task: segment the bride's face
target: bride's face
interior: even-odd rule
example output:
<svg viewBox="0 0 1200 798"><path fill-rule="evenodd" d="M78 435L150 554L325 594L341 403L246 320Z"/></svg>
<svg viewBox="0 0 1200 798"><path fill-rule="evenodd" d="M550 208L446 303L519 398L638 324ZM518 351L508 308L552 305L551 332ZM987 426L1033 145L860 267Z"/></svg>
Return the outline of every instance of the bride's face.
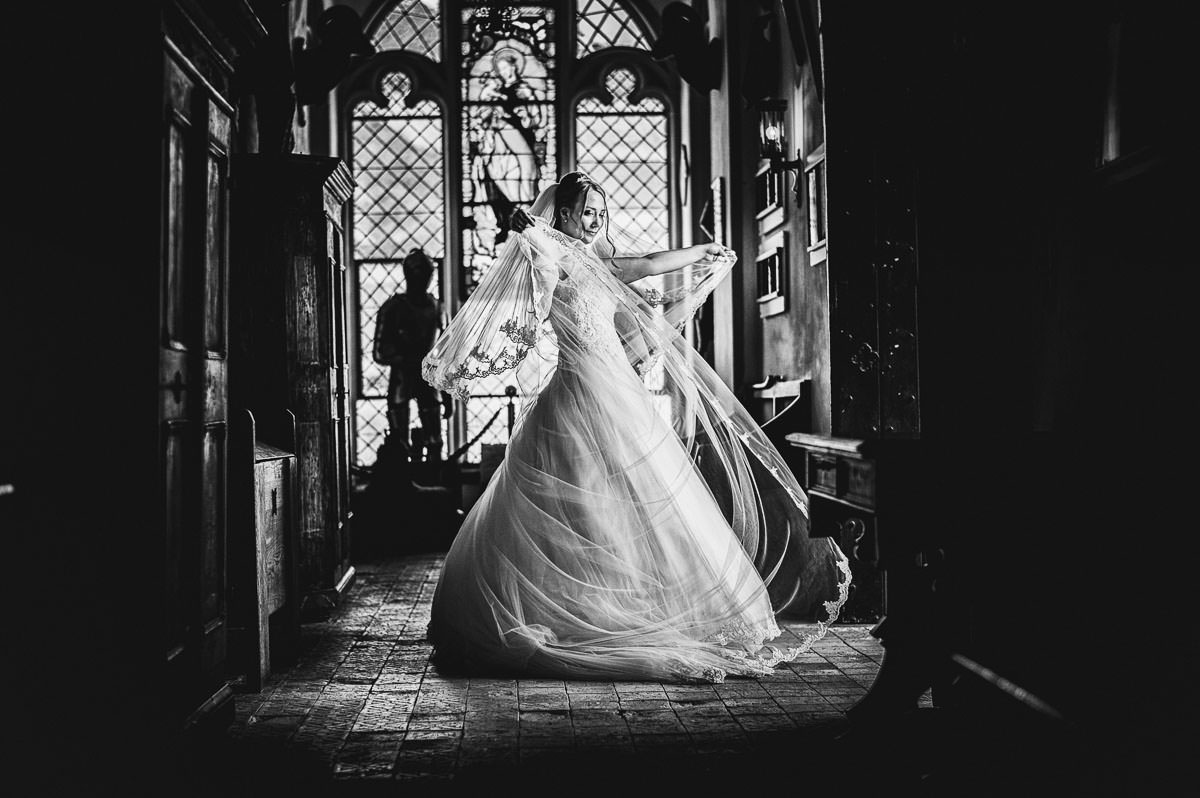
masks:
<svg viewBox="0 0 1200 798"><path fill-rule="evenodd" d="M604 197L596 191L589 190L577 203L575 209L568 214L564 211L559 211L562 214L560 228L562 232L587 244L591 243L607 221L607 212Z"/></svg>

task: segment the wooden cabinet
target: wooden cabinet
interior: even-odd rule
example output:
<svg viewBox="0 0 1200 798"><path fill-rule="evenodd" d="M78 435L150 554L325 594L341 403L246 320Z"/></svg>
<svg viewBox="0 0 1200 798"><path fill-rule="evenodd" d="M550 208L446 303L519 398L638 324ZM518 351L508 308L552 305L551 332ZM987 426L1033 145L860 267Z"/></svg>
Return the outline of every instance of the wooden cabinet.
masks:
<svg viewBox="0 0 1200 798"><path fill-rule="evenodd" d="M231 384L231 403L254 413L259 420L258 438L271 443L286 439L282 412L289 409L295 418L299 585L307 611L333 606L355 575L350 560L349 458L351 430L348 395L349 370L346 307L346 271L342 262L344 205L351 195L353 182L341 159L303 155L241 155L232 162L233 270L231 277L236 363Z"/></svg>
<svg viewBox="0 0 1200 798"><path fill-rule="evenodd" d="M851 622L877 622L886 610L884 574L881 569L876 485L877 461L868 454L872 449L866 441L800 433L789 433L786 440L799 479L809 498L810 536L833 538L850 560L852 575L852 592L841 618ZM884 528L894 517L885 513Z"/></svg>
<svg viewBox="0 0 1200 798"><path fill-rule="evenodd" d="M286 441L287 450L265 442L256 437L255 418L248 410L234 427L230 472L233 539L230 546L231 578L230 672L244 676L246 687L258 691L271 671L294 660L298 644L301 594L298 585L297 486L297 459L293 451L294 435ZM282 424L295 427L290 411Z"/></svg>
<svg viewBox="0 0 1200 798"><path fill-rule="evenodd" d="M255 540L259 556L262 590L263 615L269 615L286 605L288 598L287 572L291 569L287 559L290 547L290 518L294 513L292 497L295 471L295 455L257 441L255 447L254 477L255 499L254 512Z"/></svg>
<svg viewBox="0 0 1200 798"><path fill-rule="evenodd" d="M811 536L833 538L850 560L853 577L851 598L842 616L848 621L878 621L883 613L910 615L933 558L941 556L937 543L940 518L939 502L947 497L944 487L929 478L934 461L921 441L854 439L802 433L786 434L787 456L809 498Z"/></svg>

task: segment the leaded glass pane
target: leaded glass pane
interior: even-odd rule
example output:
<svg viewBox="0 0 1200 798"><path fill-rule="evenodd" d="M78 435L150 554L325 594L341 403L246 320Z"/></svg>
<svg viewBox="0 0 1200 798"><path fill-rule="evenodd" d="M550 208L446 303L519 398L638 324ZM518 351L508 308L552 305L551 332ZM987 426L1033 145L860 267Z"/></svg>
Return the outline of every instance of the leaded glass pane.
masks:
<svg viewBox="0 0 1200 798"><path fill-rule="evenodd" d="M398 73L385 78L384 89L388 102L386 109L364 102L355 107L351 125L354 167L358 189L354 196L353 252L359 279L361 379L356 411L358 422L357 462L365 464L372 462L387 429L385 398L389 371L372 360L374 328L379 307L392 295L405 289L401 260L414 248L421 248L438 263L444 256L445 212L442 112L436 103L420 100L410 109L402 102L412 87L409 78ZM441 297L436 271L429 291Z"/></svg>
<svg viewBox="0 0 1200 798"><path fill-rule="evenodd" d="M435 61L441 61L440 0L399 0L376 30L372 38L377 50L409 50L426 56Z"/></svg>
<svg viewBox="0 0 1200 798"><path fill-rule="evenodd" d="M650 44L640 27L631 15L618 0L579 0L577 20L576 51L577 57L582 57L592 52L614 46L626 46L650 50Z"/></svg>
<svg viewBox="0 0 1200 798"><path fill-rule="evenodd" d="M368 466L374 462L379 447L383 442L388 425L386 400L382 397L373 397L359 396L355 401L357 440L357 463Z"/></svg>
<svg viewBox="0 0 1200 798"><path fill-rule="evenodd" d="M660 100L648 97L634 103L628 98L637 83L633 72L617 68L606 78L606 88L614 98L609 105L596 98L581 99L576 108L576 152L578 167L602 184L609 193L610 217L614 226L628 231L650 246L665 249L670 247L669 218L668 124L664 105Z"/></svg>
<svg viewBox="0 0 1200 798"><path fill-rule="evenodd" d="M664 103L648 96L636 103L631 102L630 95L636 87L635 75L627 69L615 69L606 78L605 87L612 96L611 104L594 97L582 99L576 106L576 157L579 169L597 180L608 192L611 224L636 237L648 252L670 248L669 221L668 129ZM645 383L651 391L660 392L664 382L660 363L645 378ZM656 406L669 418L670 397L656 396ZM664 277L646 278L646 283L662 288Z"/></svg>

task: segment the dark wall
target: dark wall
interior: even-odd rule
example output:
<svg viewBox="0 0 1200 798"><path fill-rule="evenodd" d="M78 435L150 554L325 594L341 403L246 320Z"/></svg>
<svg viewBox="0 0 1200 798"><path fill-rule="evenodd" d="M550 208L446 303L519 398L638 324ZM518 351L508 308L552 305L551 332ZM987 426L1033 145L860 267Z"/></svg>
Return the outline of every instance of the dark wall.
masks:
<svg viewBox="0 0 1200 798"><path fill-rule="evenodd" d="M106 783L129 750L141 750L154 763L155 671L163 627L160 601L163 564L153 527L158 495L156 380L158 233L156 192L162 94L158 13L130 14L118 23L109 7L36 5L14 9L8 23L21 40L42 42L39 50L6 47L12 86L5 103L16 139L6 141L13 192L4 294L3 446L15 486L14 511L4 519L4 537L12 543L6 571L15 590L4 637L17 676L9 683L26 750L17 755L33 778L47 782ZM70 760L48 764L53 751L71 751Z"/></svg>
<svg viewBox="0 0 1200 798"><path fill-rule="evenodd" d="M166 566L158 369L164 102L163 30L185 25L185 14L204 22L204 9L193 3L155 3L124 11L92 4L28 4L12 11L5 24L30 47L5 48L6 72L13 78L5 102L14 137L5 140L11 191L6 272L0 295L4 369L0 426L0 483L11 482L16 490L0 508L12 600L5 632L19 745L14 757L23 770L0 777L47 794L102 791L117 783L131 793L172 791L171 731L180 725L165 709ZM210 3L219 23L247 38L255 29L240 7ZM230 42L212 37L226 55Z"/></svg>
<svg viewBox="0 0 1200 798"><path fill-rule="evenodd" d="M1134 783L1157 783L1182 754L1181 688L1192 626L1184 596L1188 570L1178 555L1195 511L1182 466L1191 458L1190 330L1193 296L1184 281L1197 262L1187 234L1197 211L1193 157L1183 147L1192 132L1183 122L1188 101L1180 4L1116 2L1094 4L830 3L826 12L831 225L837 220L837 157L865 176L890 170L915 174L921 441L937 466L929 472L940 498L928 511L952 564L941 588L953 644L1056 705L1081 725L1095 755L1097 794L1119 794ZM1119 24L1120 158L1102 164L1114 25ZM831 226L831 282L837 280L839 238ZM841 366L835 340L833 368L835 403ZM839 78L867 90L839 95Z"/></svg>

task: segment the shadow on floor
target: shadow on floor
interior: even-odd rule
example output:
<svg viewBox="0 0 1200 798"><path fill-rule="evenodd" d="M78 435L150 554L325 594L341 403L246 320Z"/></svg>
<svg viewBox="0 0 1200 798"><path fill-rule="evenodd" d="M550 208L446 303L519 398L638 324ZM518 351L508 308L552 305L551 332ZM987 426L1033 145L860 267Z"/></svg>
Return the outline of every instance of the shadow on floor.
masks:
<svg viewBox="0 0 1200 798"><path fill-rule="evenodd" d="M480 767L460 764L441 773L386 773L350 779L330 778L330 765L308 751L265 740L226 740L193 749L179 764L176 795L231 798L243 796L474 795L664 795L754 795L765 789L796 795L881 796L1074 796L1108 794L1100 785L1088 784L1079 760L1057 741L1013 736L997 728L984 737L948 722L945 711L925 708L887 727L870 731L854 730L841 718L792 731L754 734L748 747L714 745L704 754L672 752L668 749L628 751L585 748L524 753L520 761L492 759Z"/></svg>

